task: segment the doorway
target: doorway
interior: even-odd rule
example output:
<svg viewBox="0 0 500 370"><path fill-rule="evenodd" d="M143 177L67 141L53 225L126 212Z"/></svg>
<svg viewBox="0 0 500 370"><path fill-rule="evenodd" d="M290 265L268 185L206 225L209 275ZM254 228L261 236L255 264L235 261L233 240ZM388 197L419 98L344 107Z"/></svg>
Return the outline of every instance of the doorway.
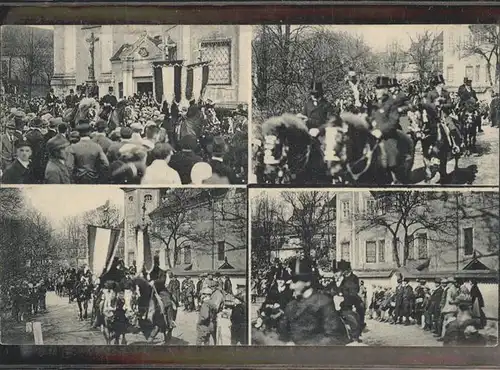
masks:
<svg viewBox="0 0 500 370"><path fill-rule="evenodd" d="M152 94L153 90L153 83L151 82L137 82L137 93L140 94L144 94L148 95L150 91Z"/></svg>

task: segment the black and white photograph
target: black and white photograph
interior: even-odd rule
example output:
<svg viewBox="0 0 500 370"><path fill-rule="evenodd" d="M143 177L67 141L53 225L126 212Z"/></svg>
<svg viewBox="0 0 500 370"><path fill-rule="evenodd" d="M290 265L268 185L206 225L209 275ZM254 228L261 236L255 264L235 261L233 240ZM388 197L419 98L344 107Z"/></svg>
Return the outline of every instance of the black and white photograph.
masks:
<svg viewBox="0 0 500 370"><path fill-rule="evenodd" d="M107 186L99 187L27 186L23 188L0 188L1 226L0 259L0 343L14 345L130 345L211 346L248 344L247 285L247 194L245 188L123 188Z"/></svg>
<svg viewBox="0 0 500 370"><path fill-rule="evenodd" d="M494 24L428 25L385 25L256 25L253 29L252 60L252 166L250 182L261 184L309 184L362 186L366 187L392 185L460 185L497 186L499 182L499 48L500 26Z"/></svg>
<svg viewBox="0 0 500 370"><path fill-rule="evenodd" d="M41 26L2 25L1 42L1 92L0 96L1 144L1 181L5 184L123 184L161 186L188 184L247 184L248 160L248 114L251 97L251 26L223 25L63 25Z"/></svg>
<svg viewBox="0 0 500 370"><path fill-rule="evenodd" d="M452 346L496 346L498 342L499 193L495 191L338 191L318 189L252 189L249 194L251 221L251 344L261 345L358 346L417 346L421 347Z"/></svg>

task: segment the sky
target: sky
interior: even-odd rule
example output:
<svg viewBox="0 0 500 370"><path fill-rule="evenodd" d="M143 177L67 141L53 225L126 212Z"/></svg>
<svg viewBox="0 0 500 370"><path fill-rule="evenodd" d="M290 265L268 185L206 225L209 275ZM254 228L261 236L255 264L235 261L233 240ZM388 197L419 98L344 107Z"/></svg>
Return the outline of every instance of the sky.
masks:
<svg viewBox="0 0 500 370"><path fill-rule="evenodd" d="M120 188L109 186L29 186L22 188L26 201L50 220L55 228L66 218L70 216L74 216L93 209L105 204L108 199L111 204L116 205L119 209L123 210L123 205L124 193Z"/></svg>

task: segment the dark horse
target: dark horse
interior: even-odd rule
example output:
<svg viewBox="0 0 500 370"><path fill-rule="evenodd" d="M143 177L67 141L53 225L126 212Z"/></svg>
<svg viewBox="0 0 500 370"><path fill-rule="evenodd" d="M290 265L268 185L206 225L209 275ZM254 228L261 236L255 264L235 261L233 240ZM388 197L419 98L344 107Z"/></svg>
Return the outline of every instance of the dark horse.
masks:
<svg viewBox="0 0 500 370"><path fill-rule="evenodd" d="M256 158L256 172L259 183L280 184L302 184L306 182L316 184L325 184L332 183L324 160L319 140L311 136L304 121L299 117L289 114L279 116L270 118L262 126L262 142L258 143Z"/></svg>
<svg viewBox="0 0 500 370"><path fill-rule="evenodd" d="M128 100L123 99L118 102L115 108L111 110L111 111L107 117L107 132L109 133L113 131L118 127L122 126L126 126L128 120L134 120L135 113L131 105Z"/></svg>
<svg viewBox="0 0 500 370"><path fill-rule="evenodd" d="M325 154L325 159L334 177L345 183L351 183L359 185L385 185L393 183L399 183L406 184L410 183L411 171L414 159L414 147L410 137L398 129L388 141L381 142L370 133L370 126L364 117L350 113L343 113L339 120L335 118L331 120L321 129L323 133L322 142ZM387 150L392 150L392 156L397 158L396 164L391 166L387 164ZM386 145L390 139L391 145Z"/></svg>
<svg viewBox="0 0 500 370"><path fill-rule="evenodd" d="M144 278L137 277L133 278L125 279L117 285L115 290L103 290L101 307L104 318L103 331L107 344L111 344L112 340L115 344L119 344L119 339L122 338L121 343L126 344L125 334L130 333L135 333L142 332L145 337L149 342L153 341L158 333L162 331L164 338L164 342L168 343L171 339L173 327L169 321L166 314L166 310L173 310L172 306L165 302L165 295L171 299L171 294L164 290L159 293L156 288L150 285ZM172 312L174 319L177 311ZM157 285L158 290L161 287Z"/></svg>
<svg viewBox="0 0 500 370"><path fill-rule="evenodd" d="M76 283L75 290L75 297L78 305L79 313L79 319L82 320L87 319L88 315L88 308L89 302L92 297L93 285L88 277L82 277L80 281Z"/></svg>
<svg viewBox="0 0 500 370"><path fill-rule="evenodd" d="M476 148L476 139L478 127L478 117L479 115L477 111L464 111L459 118L460 126L460 130L462 134L463 139L464 153L465 156L468 156L474 152Z"/></svg>

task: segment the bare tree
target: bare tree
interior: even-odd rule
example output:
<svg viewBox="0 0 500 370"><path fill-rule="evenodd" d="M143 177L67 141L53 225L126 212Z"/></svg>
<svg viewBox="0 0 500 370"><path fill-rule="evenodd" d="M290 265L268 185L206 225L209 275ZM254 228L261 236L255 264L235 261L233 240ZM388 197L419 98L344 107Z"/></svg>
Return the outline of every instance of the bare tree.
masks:
<svg viewBox="0 0 500 370"><path fill-rule="evenodd" d="M447 212L436 212L431 203L436 200L431 193L410 191L402 191L400 192L384 192L372 193L376 198L378 203L376 209L360 213L356 216L360 226L357 230L357 233L372 229L383 228L387 230L392 236L392 247L394 259L398 267L406 265L410 247L418 234L424 231L430 231L434 232L434 241L429 234L427 239L435 242L448 243L455 233L450 216ZM403 235L403 256L400 256L398 242L401 232Z"/></svg>
<svg viewBox="0 0 500 370"><path fill-rule="evenodd" d="M325 232L328 228L330 224L335 223L336 216L334 211L335 207L335 195L329 192L319 191L313 191L285 192L285 191L280 194L285 206L291 210L291 216L287 217L284 213L280 215L280 220L286 228L293 230L294 234L299 236L303 244L303 249L306 256L310 256L311 252L317 253L316 248L318 245L319 239Z"/></svg>
<svg viewBox="0 0 500 370"><path fill-rule="evenodd" d="M488 81L491 86L498 84L500 73L500 63L499 59L500 49L500 27L497 25L474 24L476 25L469 25L469 36L462 44L457 46L462 53L463 57L475 55L479 56L486 61ZM491 71L493 66L495 66L495 77L494 80Z"/></svg>
<svg viewBox="0 0 500 370"><path fill-rule="evenodd" d="M408 53L409 60L415 67L420 81L424 81L428 80L430 76L436 73L441 72L440 67L441 65L440 60L442 57L442 50L443 46L442 33L437 35L427 29L424 33L418 35L414 38L410 37L411 44Z"/></svg>
<svg viewBox="0 0 500 370"><path fill-rule="evenodd" d="M384 71L390 75L396 76L401 73L406 69L407 65L407 59L406 52L398 41L395 41L388 45L387 44L386 50L382 56L382 63Z"/></svg>

